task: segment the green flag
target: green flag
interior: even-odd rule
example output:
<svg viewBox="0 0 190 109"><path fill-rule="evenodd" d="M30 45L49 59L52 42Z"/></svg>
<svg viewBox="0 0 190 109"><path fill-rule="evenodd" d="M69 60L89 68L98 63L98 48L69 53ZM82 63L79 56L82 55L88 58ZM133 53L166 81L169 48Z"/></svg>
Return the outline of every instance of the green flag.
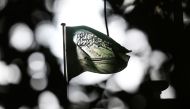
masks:
<svg viewBox="0 0 190 109"><path fill-rule="evenodd" d="M78 75L84 71L90 71L96 73L105 74L109 74L118 72L124 69L127 65L129 58L129 57L126 53L130 52L130 51L120 45L112 39L106 35L96 30L86 26L77 26L73 27L66 27L66 34L65 38L66 42L66 51L67 65L68 77L71 78Z"/></svg>

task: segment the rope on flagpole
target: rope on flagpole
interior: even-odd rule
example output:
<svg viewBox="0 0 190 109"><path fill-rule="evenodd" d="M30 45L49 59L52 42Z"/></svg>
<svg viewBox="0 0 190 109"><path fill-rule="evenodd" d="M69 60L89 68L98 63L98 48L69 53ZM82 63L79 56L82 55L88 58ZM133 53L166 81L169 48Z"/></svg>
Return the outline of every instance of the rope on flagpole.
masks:
<svg viewBox="0 0 190 109"><path fill-rule="evenodd" d="M109 31L107 22L107 18L106 5L106 0L104 0L104 16L106 29L107 33L108 38L109 36Z"/></svg>

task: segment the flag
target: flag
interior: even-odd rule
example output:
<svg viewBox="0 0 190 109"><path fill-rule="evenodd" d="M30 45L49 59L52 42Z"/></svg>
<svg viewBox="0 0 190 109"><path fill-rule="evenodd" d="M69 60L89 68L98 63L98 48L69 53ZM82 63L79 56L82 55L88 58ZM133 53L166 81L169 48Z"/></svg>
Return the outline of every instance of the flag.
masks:
<svg viewBox="0 0 190 109"><path fill-rule="evenodd" d="M66 42L66 49L67 67L68 75L69 79L78 75L85 71L90 71L95 73L106 74L110 74L118 72L122 70L127 66L130 56L127 55L127 53L131 52L131 51L125 48L106 35L96 30L86 26L75 26L73 27L66 27L66 34L65 38Z"/></svg>

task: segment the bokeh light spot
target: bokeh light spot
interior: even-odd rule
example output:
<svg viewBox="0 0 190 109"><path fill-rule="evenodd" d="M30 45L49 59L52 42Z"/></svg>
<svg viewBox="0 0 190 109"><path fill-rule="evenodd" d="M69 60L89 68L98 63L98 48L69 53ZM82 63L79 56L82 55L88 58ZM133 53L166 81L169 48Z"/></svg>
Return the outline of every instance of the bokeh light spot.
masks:
<svg viewBox="0 0 190 109"><path fill-rule="evenodd" d="M30 80L30 84L33 89L37 91L39 91L43 90L47 87L48 83L48 82L46 78L34 79L36 78L31 78Z"/></svg>
<svg viewBox="0 0 190 109"><path fill-rule="evenodd" d="M39 95L38 102L39 109L60 109L60 106L58 98L54 95L55 94L49 91L44 91L46 92L43 92Z"/></svg>
<svg viewBox="0 0 190 109"><path fill-rule="evenodd" d="M11 28L9 32L10 38L9 42L11 46L15 48L17 50L22 52L27 50L32 46L34 39L32 30L29 27L29 26L23 23L17 23L15 24L11 27Z"/></svg>
<svg viewBox="0 0 190 109"><path fill-rule="evenodd" d="M44 55L43 54L39 52L34 52L36 53L33 53L29 56L28 61L28 72L31 77L36 78L36 79L45 77L47 72L47 68Z"/></svg>

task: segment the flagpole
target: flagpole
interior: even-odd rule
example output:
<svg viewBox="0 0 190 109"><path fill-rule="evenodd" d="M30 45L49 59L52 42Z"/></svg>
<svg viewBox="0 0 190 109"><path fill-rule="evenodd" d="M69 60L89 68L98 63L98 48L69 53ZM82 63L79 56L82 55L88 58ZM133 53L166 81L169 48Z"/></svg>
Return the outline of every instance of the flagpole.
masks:
<svg viewBox="0 0 190 109"><path fill-rule="evenodd" d="M68 95L68 84L69 86L68 77L67 62L67 56L66 41L66 24L64 23L60 24L62 25L63 33L63 58L64 72L64 79L66 84L64 85L66 86L65 89L65 94L66 98L65 101L65 105L66 107L64 108L68 108L69 104Z"/></svg>

